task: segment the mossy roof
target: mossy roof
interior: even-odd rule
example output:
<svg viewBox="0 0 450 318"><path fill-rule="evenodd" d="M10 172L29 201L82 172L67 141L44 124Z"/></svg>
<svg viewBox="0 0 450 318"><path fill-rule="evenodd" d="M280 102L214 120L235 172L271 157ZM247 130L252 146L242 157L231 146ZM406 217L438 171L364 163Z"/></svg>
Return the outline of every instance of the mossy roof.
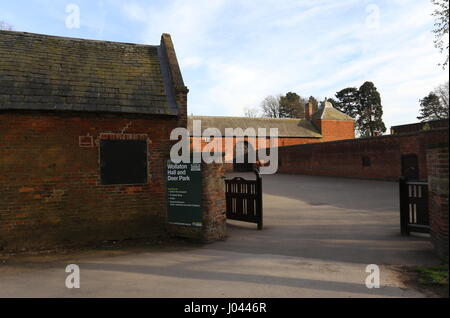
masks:
<svg viewBox="0 0 450 318"><path fill-rule="evenodd" d="M258 128L266 128L266 133L269 134L269 128L278 128L278 133L279 137L315 138L321 138L322 136L315 126L309 120L293 119L256 118L238 117L203 116L188 116L188 129L193 136L193 120L200 120L202 131L207 128L218 128L223 136L225 136L225 128L241 128L244 130L248 128L253 128L257 131Z"/></svg>
<svg viewBox="0 0 450 318"><path fill-rule="evenodd" d="M161 45L156 46L114 42L78 39L10 31L0 31L0 109L51 110L59 110L177 115L179 108L175 101L176 90L184 86L178 67L175 52L168 52L173 46L169 35L163 35ZM178 83L172 81L176 76Z"/></svg>

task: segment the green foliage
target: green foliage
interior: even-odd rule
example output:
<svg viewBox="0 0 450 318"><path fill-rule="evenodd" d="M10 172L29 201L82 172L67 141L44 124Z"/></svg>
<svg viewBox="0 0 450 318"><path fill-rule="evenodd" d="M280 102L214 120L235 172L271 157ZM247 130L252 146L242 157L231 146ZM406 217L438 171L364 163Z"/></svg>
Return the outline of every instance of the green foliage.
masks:
<svg viewBox="0 0 450 318"><path fill-rule="evenodd" d="M447 286L448 288L449 271L448 264L443 264L445 265L441 265L429 267L417 267L416 270L419 275L419 283L424 285L428 285Z"/></svg>
<svg viewBox="0 0 450 318"><path fill-rule="evenodd" d="M375 136L386 132L386 128L384 123L382 119L383 113L381 102L381 97L375 86L372 82L365 82L359 89L359 104L357 110L357 115L356 124L362 136Z"/></svg>
<svg viewBox="0 0 450 318"><path fill-rule="evenodd" d="M429 95L420 100L420 116L416 117L420 120L425 121L439 119L442 117L440 116L441 110L441 105L439 99L439 98L435 93L431 92Z"/></svg>
<svg viewBox="0 0 450 318"><path fill-rule="evenodd" d="M426 121L442 119L447 119L449 116L449 84L448 82L444 84L437 87L434 91L429 93L429 95L420 100L420 115L417 117L419 120Z"/></svg>
<svg viewBox="0 0 450 318"><path fill-rule="evenodd" d="M288 92L285 96L280 96L280 112L282 118L304 118L305 112L305 107L308 101L303 98L297 94L292 92Z"/></svg>
<svg viewBox="0 0 450 318"><path fill-rule="evenodd" d="M344 113L352 117L352 118L356 118L357 114L357 109L359 102L359 94L358 89L353 87L349 87L342 90L336 93L337 101L334 101L334 107Z"/></svg>
<svg viewBox="0 0 450 318"><path fill-rule="evenodd" d="M332 99L328 100L339 110L355 119L355 126L360 136L366 137L379 135L386 132L386 127L382 119L383 111L381 101L381 97L375 86L372 82L365 82L359 89L352 87L346 88L336 93L336 100Z"/></svg>
<svg viewBox="0 0 450 318"><path fill-rule="evenodd" d="M312 96L310 96L308 100L309 101L307 102L312 104L312 112L313 114L318 111L319 107L319 103L317 99L318 98L316 98Z"/></svg>

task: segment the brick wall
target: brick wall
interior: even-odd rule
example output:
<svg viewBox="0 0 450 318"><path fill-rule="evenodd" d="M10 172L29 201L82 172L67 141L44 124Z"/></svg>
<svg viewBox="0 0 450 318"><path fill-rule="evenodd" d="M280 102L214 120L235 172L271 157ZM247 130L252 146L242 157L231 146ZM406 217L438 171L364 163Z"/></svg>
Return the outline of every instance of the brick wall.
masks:
<svg viewBox="0 0 450 318"><path fill-rule="evenodd" d="M204 225L203 240L208 242L223 239L226 237L226 208L225 191L224 174L225 172L223 164L203 164L203 198L202 202L204 209Z"/></svg>
<svg viewBox="0 0 450 318"><path fill-rule="evenodd" d="M448 260L449 252L449 221L448 217L449 213L448 209L449 183L449 154L448 143L443 144L429 145L427 152L429 192L429 210L431 234L431 240L437 253L440 257Z"/></svg>
<svg viewBox="0 0 450 318"><path fill-rule="evenodd" d="M74 113L0 111L0 249L11 250L52 247L58 245L81 245L96 241L151 237L165 234L166 210L165 171L165 163L168 158L171 143L168 139L171 130L177 126L177 117L161 116L105 115ZM99 171L99 150L98 143L101 138L145 139L148 143L148 183L144 185L101 185Z"/></svg>
<svg viewBox="0 0 450 318"><path fill-rule="evenodd" d="M370 179L397 180L401 174L401 155L418 154L420 179L427 179L426 145L434 143L448 142L448 130L443 129L426 132L403 135L393 135L369 138L348 140L286 147L279 148L279 173L300 174L325 176L359 178ZM370 166L363 166L363 157L369 158Z"/></svg>
<svg viewBox="0 0 450 318"><path fill-rule="evenodd" d="M237 143L247 142L256 151L261 148L264 149L271 147L270 142L270 138L217 138L207 141L203 138L197 137L191 137L191 150L194 152L207 152L213 148L219 152L226 155L223 158L224 162L228 163L233 162L234 150ZM322 139L314 138L295 138L280 137L278 140L278 147L286 146L304 144L313 143L317 142ZM231 152L227 152L226 146L229 142L231 145ZM207 146L211 149L206 148Z"/></svg>
<svg viewBox="0 0 450 318"><path fill-rule="evenodd" d="M354 122L350 121L318 121L317 125L325 131L322 138L302 137L278 137L278 147L290 146L333 141L341 140L354 139L355 136L354 131ZM191 137L191 143L193 151L200 152L204 151L205 147L210 144L223 153L226 152L226 144L229 139L224 137L205 141L204 138L198 137ZM253 149L266 148L270 148L270 138L264 139L255 138L251 139L245 138L243 139L233 138L232 143L234 150L235 144L244 140L248 142L252 145ZM229 153L226 153L225 161L228 162L233 162L233 154ZM193 140L196 140L195 147Z"/></svg>
<svg viewBox="0 0 450 318"><path fill-rule="evenodd" d="M314 123L320 130L323 137L320 142L336 141L338 140L355 139L355 125L353 121L348 121L326 120L322 120L320 121L315 121Z"/></svg>
<svg viewBox="0 0 450 318"><path fill-rule="evenodd" d="M355 130L353 121L332 120L318 120L313 123L318 129L322 131L322 137L278 137L278 147L284 147L298 145L304 145L309 144L351 139L355 138ZM208 152L213 149L220 152L225 153L224 161L226 171L233 171L233 164L234 150L237 143L245 141L249 143L255 151L261 148L265 149L271 147L269 138L265 139L255 138L215 138L209 138L206 140L201 137L191 137L191 150L197 152ZM228 152L226 146L227 142L231 142L232 147ZM249 127L243 127L244 130Z"/></svg>
<svg viewBox="0 0 450 318"><path fill-rule="evenodd" d="M245 141L249 143L253 148L256 151L261 148L263 149L270 148L270 138L262 139L263 138L255 139L240 139L234 138L231 141L232 149L231 153L226 151L226 143L230 142L230 138L217 138L207 142L203 138L197 137L191 137L191 150L195 152L201 152L205 150L205 146L209 145L215 149L218 149L218 151L223 153L223 159L225 172L231 172L234 170L233 163L234 150L237 143ZM278 140L278 146L280 147L294 145L300 145L319 142L322 139L316 138L306 138L284 137L280 137ZM196 143L194 143L194 139L196 139Z"/></svg>
<svg viewBox="0 0 450 318"><path fill-rule="evenodd" d="M171 235L177 237L182 237L196 240L202 242L210 242L224 239L226 236L226 212L225 189L224 177L225 173L224 164L208 164L202 163L202 197L203 219L203 227L201 228L186 227L177 225L168 225L168 230Z"/></svg>

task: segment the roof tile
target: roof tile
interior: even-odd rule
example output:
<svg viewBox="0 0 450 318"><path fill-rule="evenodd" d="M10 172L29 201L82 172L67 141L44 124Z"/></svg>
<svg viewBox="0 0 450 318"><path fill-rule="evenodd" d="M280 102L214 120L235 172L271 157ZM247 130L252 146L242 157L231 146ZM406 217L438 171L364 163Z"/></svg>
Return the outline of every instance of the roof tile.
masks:
<svg viewBox="0 0 450 318"><path fill-rule="evenodd" d="M178 84L183 81L177 65L168 65L167 58L161 56L165 52L158 46L77 39L10 31L0 31L0 109L44 109L99 111L111 111L139 113L176 115L179 111L174 96L174 83L168 82L163 73L172 67L179 73ZM164 35L164 42L170 41L170 36ZM174 55L173 46L169 54Z"/></svg>
<svg viewBox="0 0 450 318"><path fill-rule="evenodd" d="M244 130L248 128L253 128L257 131L258 128L266 128L267 135L269 132L269 128L278 128L278 137L285 137L310 138L321 138L322 136L315 126L309 120L293 119L257 118L237 117L221 117L199 116L190 116L188 119L188 129L192 135L193 127L193 120L201 120L202 131L207 128L216 128L220 130L222 135L225 136L225 128L241 128Z"/></svg>

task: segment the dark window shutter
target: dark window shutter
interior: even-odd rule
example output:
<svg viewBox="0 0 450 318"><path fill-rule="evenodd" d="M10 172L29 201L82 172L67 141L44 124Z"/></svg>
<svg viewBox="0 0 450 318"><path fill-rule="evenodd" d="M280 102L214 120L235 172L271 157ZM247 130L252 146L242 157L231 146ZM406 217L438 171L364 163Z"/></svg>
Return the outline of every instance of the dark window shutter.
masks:
<svg viewBox="0 0 450 318"><path fill-rule="evenodd" d="M100 162L101 182L103 185L124 184L143 184L147 183L148 168L147 165L147 142L139 140L102 140L100 146Z"/></svg>

